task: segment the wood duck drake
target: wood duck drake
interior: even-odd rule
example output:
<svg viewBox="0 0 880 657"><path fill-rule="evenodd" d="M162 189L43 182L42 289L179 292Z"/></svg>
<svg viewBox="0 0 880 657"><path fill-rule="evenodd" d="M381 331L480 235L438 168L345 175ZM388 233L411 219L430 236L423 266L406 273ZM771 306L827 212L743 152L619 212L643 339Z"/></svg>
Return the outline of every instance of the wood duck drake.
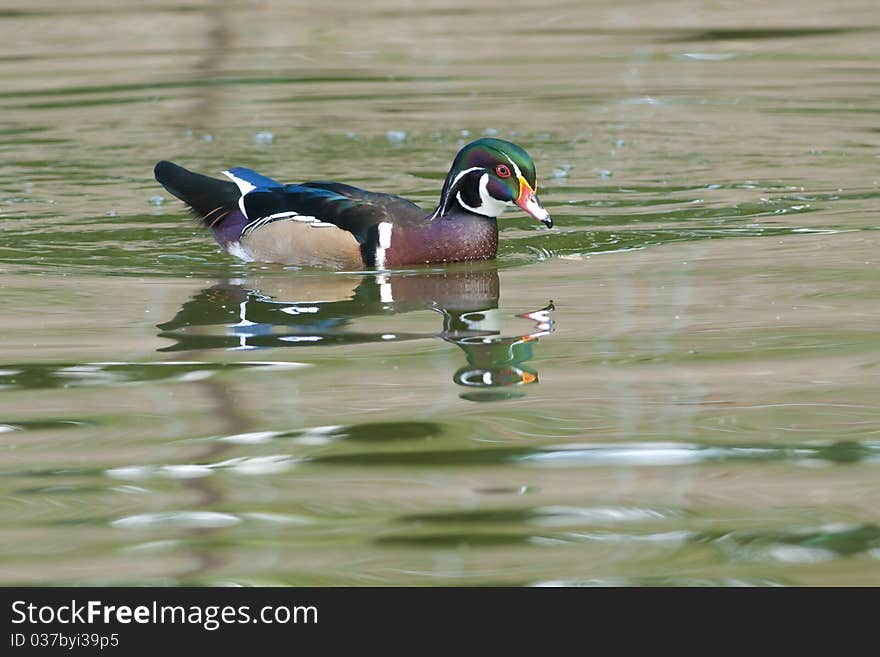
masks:
<svg viewBox="0 0 880 657"><path fill-rule="evenodd" d="M308 182L300 184L283 184L239 166L223 172L230 182L194 173L164 160L155 166L155 178L172 194L188 204L224 249L243 260L346 269L385 269L418 264L492 259L496 256L498 239L497 217L513 203L550 228L553 221L536 196L536 170L531 158L520 146L499 139L485 138L469 143L459 151L446 178L438 206L430 213L402 197L368 191L337 182Z"/></svg>

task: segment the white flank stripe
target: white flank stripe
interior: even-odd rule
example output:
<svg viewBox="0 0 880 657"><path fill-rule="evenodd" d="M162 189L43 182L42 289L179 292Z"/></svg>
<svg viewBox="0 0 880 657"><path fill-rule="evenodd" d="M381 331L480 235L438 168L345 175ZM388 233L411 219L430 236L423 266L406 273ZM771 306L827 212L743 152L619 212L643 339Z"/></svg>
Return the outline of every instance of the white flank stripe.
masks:
<svg viewBox="0 0 880 657"><path fill-rule="evenodd" d="M393 227L390 222L380 222L377 228L378 232L378 244L375 255L375 267L378 269L385 269L386 249L390 248L391 244L392 229Z"/></svg>

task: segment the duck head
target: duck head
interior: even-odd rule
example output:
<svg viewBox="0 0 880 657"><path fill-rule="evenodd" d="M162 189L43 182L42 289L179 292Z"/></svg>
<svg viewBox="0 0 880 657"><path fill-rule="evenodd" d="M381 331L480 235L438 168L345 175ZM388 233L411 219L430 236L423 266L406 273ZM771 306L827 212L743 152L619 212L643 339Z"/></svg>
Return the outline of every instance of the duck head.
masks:
<svg viewBox="0 0 880 657"><path fill-rule="evenodd" d="M538 199L535 166L527 152L513 143L495 138L483 138L468 144L459 151L445 180L439 205L433 217L446 217L457 209L496 219L509 205L516 204L527 213L550 228L554 225L551 218Z"/></svg>

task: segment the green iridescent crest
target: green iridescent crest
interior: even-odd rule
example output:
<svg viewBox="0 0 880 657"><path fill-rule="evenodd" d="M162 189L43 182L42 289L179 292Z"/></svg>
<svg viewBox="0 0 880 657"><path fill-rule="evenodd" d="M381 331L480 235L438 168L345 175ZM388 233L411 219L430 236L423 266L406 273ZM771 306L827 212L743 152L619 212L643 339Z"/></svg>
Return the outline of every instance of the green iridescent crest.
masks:
<svg viewBox="0 0 880 657"><path fill-rule="evenodd" d="M513 166L513 178L515 178L517 169L532 188L536 189L536 174L534 162L526 151L514 143L499 139L491 138L483 138L470 143L461 149L453 163L451 173L456 173L472 167L483 167L491 170L498 164L504 164Z"/></svg>

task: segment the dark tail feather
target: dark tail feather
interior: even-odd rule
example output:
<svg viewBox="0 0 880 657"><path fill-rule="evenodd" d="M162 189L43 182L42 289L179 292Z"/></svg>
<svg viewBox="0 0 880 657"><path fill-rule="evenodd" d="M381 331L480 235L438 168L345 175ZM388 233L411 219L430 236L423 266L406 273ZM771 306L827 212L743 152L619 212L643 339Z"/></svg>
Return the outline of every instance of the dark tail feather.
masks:
<svg viewBox="0 0 880 657"><path fill-rule="evenodd" d="M206 226L215 227L233 210L237 209L240 192L234 183L217 179L190 171L176 164L166 161L161 161L156 164L154 171L156 180L164 186L166 190L187 204Z"/></svg>

